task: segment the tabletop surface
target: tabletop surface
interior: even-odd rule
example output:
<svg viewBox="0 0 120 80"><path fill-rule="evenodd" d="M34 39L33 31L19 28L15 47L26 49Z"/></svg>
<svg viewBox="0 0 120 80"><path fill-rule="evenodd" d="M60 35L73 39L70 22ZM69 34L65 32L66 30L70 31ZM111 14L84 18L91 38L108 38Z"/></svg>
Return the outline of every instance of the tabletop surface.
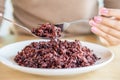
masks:
<svg viewBox="0 0 120 80"><path fill-rule="evenodd" d="M113 53L114 51L115 56L113 60L108 64L103 67L100 68L94 71L87 73L74 75L72 76L56 76L54 77L55 76L50 77L52 76L47 76L35 75L22 72L12 69L6 66L1 63L0 64L0 80L120 80L120 62L119 64L120 57L120 53L119 55L120 49L119 51L120 47L120 46L113 46L109 47L106 48L109 48ZM21 35L17 36L10 36L6 37L1 40L0 41L0 48L11 43L12 43L25 40L30 40L35 39L37 38L30 36L26 36ZM96 36L92 35L80 35L76 36L72 35L73 36L67 36L62 39L68 39L86 41L96 43L102 45L99 41L99 40Z"/></svg>

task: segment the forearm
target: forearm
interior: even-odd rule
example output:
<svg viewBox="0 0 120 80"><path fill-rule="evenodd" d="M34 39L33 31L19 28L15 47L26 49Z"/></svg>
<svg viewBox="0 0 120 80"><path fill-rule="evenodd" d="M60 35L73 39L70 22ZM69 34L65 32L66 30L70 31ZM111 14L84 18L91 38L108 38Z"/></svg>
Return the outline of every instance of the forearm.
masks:
<svg viewBox="0 0 120 80"><path fill-rule="evenodd" d="M0 0L0 13L4 14L2 13L4 13L4 8L5 0ZM0 26L2 22L2 18L0 16Z"/></svg>

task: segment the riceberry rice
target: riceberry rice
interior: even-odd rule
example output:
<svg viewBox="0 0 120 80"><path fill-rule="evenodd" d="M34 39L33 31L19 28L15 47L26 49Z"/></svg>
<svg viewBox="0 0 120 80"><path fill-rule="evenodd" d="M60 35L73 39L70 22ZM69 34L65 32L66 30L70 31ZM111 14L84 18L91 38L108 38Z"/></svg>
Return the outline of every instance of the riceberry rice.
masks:
<svg viewBox="0 0 120 80"><path fill-rule="evenodd" d="M27 67L38 68L46 68L57 69L68 68L72 68L83 67L92 65L98 60L100 59L93 53L93 50L91 50L87 47L82 45L79 40L72 41L70 42L66 40L62 41L58 39L56 40L52 39L48 41L33 42L25 47L25 48L21 49L23 50L19 52L18 53L15 57L14 60L18 65Z"/></svg>
<svg viewBox="0 0 120 80"><path fill-rule="evenodd" d="M44 24L41 24L37 27L39 28L34 28L30 31L37 36L42 37L50 38L54 38L61 37L61 28L60 27L56 27L55 25L48 23Z"/></svg>

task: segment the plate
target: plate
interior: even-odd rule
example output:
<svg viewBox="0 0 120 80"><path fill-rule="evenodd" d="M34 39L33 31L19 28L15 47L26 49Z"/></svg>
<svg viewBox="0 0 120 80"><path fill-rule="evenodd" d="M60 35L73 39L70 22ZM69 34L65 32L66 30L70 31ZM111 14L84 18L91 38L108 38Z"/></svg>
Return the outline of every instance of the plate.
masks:
<svg viewBox="0 0 120 80"><path fill-rule="evenodd" d="M0 49L0 62L1 62L5 65L11 68L24 72L34 74L41 75L50 76L54 76L71 75L80 74L92 71L102 67L106 65L110 62L111 62L114 56L114 55L110 50L103 46L97 44L86 42L82 42L81 40L81 44L84 46L88 46L87 47L93 50L97 57L100 57L101 59L97 61L96 62L94 65L89 66L85 67L75 68L59 69L50 69L32 68L19 66L13 59L14 59L15 55L17 55L17 52L22 50L24 47L32 42L44 41L48 41L46 40L28 40L26 41L18 42L5 46ZM69 39L68 41L70 41Z"/></svg>

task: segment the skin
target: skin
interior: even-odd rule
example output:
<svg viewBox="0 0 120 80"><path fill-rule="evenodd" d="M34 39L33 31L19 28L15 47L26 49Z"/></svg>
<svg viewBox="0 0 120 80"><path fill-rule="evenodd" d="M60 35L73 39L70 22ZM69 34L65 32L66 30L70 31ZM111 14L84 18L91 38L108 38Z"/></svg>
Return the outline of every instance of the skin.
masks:
<svg viewBox="0 0 120 80"><path fill-rule="evenodd" d="M101 16L95 16L91 21L90 19L89 23L92 27L91 26L91 31L102 39L102 43L106 45L111 46L120 45L120 9L113 9L101 8L99 12L100 15L103 15Z"/></svg>

